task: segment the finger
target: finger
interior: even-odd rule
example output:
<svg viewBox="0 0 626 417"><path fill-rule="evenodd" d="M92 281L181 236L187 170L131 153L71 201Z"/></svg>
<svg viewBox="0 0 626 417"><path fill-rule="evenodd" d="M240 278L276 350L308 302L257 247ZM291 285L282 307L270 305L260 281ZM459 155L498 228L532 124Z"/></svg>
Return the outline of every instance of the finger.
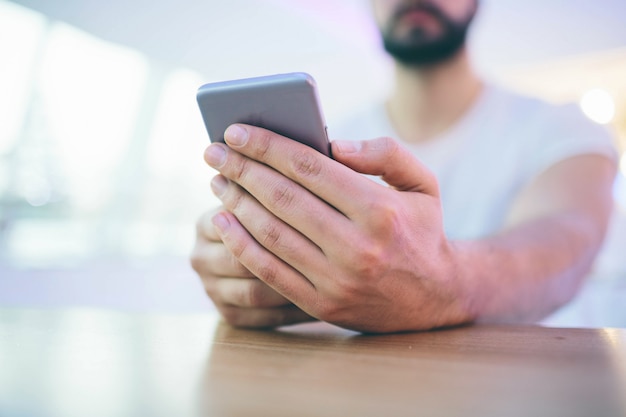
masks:
<svg viewBox="0 0 626 417"><path fill-rule="evenodd" d="M336 160L360 173L379 176L390 185L401 191L413 191L428 194L435 197L439 197L439 188L435 175L431 172L408 151L397 142L389 138L384 137L371 140L358 142L354 141L333 141L332 146L332 153Z"/></svg>
<svg viewBox="0 0 626 417"><path fill-rule="evenodd" d="M315 287L306 277L259 244L237 220L233 213L218 213L213 220L220 237L226 246L249 271L287 299L306 311L314 307L317 299Z"/></svg>
<svg viewBox="0 0 626 417"><path fill-rule="evenodd" d="M216 143L209 147L206 154L208 162L212 164L213 153L224 152L224 158L219 169L223 175L216 176L211 183L213 191L217 197L221 199L224 204L228 204L228 211L238 211L236 216L244 222L246 218L242 212L245 207L239 207L242 201L242 194L228 202L226 191L230 188L226 184L246 184L238 188L244 190L276 216L320 247L323 243L333 244L340 239L339 232L353 227L350 221L335 209L301 186L287 178L268 166L248 158L227 148L225 145ZM272 236L259 229L254 237ZM253 226L260 224L252 218ZM233 181L225 182L225 177ZM247 223L246 228L252 226Z"/></svg>
<svg viewBox="0 0 626 417"><path fill-rule="evenodd" d="M254 277L237 259L227 248L221 241L217 242L210 242L199 236L192 251L191 257L191 264L194 270L199 274L201 278L219 276L225 276L237 278L249 278Z"/></svg>
<svg viewBox="0 0 626 417"><path fill-rule="evenodd" d="M314 194L349 218L363 211L363 201L377 198L376 192L387 188L372 181L339 162L329 158L307 146L264 129L246 125L232 125L225 131L225 140L232 149L278 171ZM241 185L255 196L262 191L255 175L256 165L252 164L246 165L244 159L231 158L229 153L228 162L218 167L207 160L209 164ZM285 192L287 197L291 195L284 184L274 190L275 196ZM305 216L314 216L318 213L308 210ZM267 199L258 198L264 205ZM243 139L243 144L238 144L239 140ZM329 227L342 226L333 224ZM281 201L289 201L282 197Z"/></svg>
<svg viewBox="0 0 626 417"><path fill-rule="evenodd" d="M212 182L212 187L228 211L234 214L238 221L258 243L305 276L316 276L326 268L327 262L325 255L319 247L304 235L290 226L270 212L248 193L236 184L221 176L217 176ZM324 229L316 232L323 233Z"/></svg>
<svg viewBox="0 0 626 417"><path fill-rule="evenodd" d="M237 307L252 308L265 308L278 307L291 304L291 302L279 294L262 281L256 278L245 279L233 278L222 278L215 281L213 291L216 295L215 299L219 299L221 303Z"/></svg>
<svg viewBox="0 0 626 417"><path fill-rule="evenodd" d="M273 328L293 324L311 321L316 319L292 304L290 305L274 308L261 309L253 308L242 308L226 305L217 305L218 309L228 324L237 327L262 329L263 328Z"/></svg>
<svg viewBox="0 0 626 417"><path fill-rule="evenodd" d="M202 214L196 223L196 232L197 236L200 236L209 241L215 242L219 241L219 237L211 220L214 215L224 209L221 207L216 207Z"/></svg>

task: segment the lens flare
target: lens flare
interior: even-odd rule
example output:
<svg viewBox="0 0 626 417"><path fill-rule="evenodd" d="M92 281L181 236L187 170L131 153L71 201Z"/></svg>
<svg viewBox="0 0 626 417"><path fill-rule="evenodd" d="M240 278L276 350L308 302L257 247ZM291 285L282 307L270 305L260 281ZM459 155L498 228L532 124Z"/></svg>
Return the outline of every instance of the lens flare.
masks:
<svg viewBox="0 0 626 417"><path fill-rule="evenodd" d="M615 115L615 103L613 98L607 91L600 89L593 89L584 93L580 101L580 106L584 114L593 121L600 124L607 124L611 122Z"/></svg>

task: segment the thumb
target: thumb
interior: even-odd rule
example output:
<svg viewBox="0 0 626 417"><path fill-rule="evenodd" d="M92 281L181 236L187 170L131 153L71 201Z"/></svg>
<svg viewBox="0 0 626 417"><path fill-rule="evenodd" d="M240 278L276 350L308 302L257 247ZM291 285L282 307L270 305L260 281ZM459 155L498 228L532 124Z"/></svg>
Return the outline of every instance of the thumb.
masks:
<svg viewBox="0 0 626 417"><path fill-rule="evenodd" d="M387 137L361 141L352 141L336 140L332 142L332 155L335 160L360 173L369 175L380 176L386 183L400 191L408 191L419 192L439 197L439 188L436 178L433 173L407 150L396 141Z"/></svg>

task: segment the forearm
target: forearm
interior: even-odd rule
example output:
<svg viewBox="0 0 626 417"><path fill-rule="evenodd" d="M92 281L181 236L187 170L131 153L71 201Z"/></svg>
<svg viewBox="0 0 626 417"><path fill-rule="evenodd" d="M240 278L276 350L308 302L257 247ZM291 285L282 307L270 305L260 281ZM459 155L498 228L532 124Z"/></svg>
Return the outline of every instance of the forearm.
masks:
<svg viewBox="0 0 626 417"><path fill-rule="evenodd" d="M576 293L589 270L602 241L604 230L598 230L598 225L582 215L570 214L561 214L536 220L497 235L479 240L453 243L457 278L463 283L463 291L471 317L480 322L501 322L534 321L544 317L571 299Z"/></svg>

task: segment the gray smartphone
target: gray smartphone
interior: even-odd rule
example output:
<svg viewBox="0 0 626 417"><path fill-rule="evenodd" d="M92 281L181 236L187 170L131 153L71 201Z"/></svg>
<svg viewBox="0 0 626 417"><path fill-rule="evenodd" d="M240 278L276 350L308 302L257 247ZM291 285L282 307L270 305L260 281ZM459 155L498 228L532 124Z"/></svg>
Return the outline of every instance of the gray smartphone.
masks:
<svg viewBox="0 0 626 417"><path fill-rule="evenodd" d="M330 157L330 145L327 134L327 130L320 104L315 81L309 74L297 72L205 84L198 89L197 100L210 140L224 142L223 134L226 128L233 123L243 123L261 127L310 146Z"/></svg>

